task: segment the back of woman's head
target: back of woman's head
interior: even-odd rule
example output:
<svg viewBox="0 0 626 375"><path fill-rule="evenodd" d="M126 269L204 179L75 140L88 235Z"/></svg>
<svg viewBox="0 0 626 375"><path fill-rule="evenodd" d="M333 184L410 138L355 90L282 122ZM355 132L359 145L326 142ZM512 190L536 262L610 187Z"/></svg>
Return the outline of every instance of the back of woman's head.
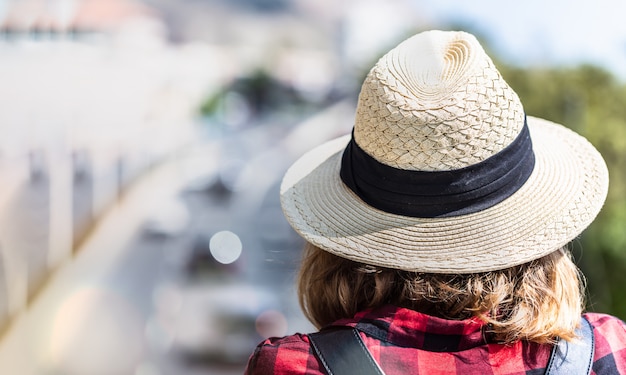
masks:
<svg viewBox="0 0 626 375"><path fill-rule="evenodd" d="M409 308L432 315L448 319L462 319L476 317L486 322L495 340L508 343L523 339L540 343L553 342L555 338L572 339L582 311L584 279L566 249L561 249L531 262L501 270L467 274L443 274L412 272L363 264L339 257L307 244L299 277L299 291L300 303L308 318L319 327L327 325L338 319L349 318L359 311L375 308L388 304Z"/></svg>

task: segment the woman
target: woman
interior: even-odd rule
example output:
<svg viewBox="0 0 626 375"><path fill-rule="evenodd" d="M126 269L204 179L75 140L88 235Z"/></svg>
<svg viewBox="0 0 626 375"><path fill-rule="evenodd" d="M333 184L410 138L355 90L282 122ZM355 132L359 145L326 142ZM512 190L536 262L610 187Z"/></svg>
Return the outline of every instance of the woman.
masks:
<svg viewBox="0 0 626 375"><path fill-rule="evenodd" d="M308 242L299 277L300 302L306 315L323 333L268 339L257 347L248 364L247 374L340 374L368 372L379 374L613 374L626 373L626 327L621 320L605 314L583 313L583 278L565 246L591 223L601 209L608 190L608 173L602 157L585 139L560 125L525 115L520 101L472 35L461 32L428 31L407 39L380 59L367 76L360 92L352 135L330 141L305 154L286 172L281 189L282 208L290 224Z"/></svg>

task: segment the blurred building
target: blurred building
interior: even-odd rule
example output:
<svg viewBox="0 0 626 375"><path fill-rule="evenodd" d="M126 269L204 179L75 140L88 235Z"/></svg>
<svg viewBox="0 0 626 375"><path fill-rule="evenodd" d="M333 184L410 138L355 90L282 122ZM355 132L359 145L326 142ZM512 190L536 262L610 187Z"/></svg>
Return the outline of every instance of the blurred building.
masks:
<svg viewBox="0 0 626 375"><path fill-rule="evenodd" d="M197 108L207 93L222 85L224 74L221 68L228 59L223 50L204 44L181 43L174 45L168 42L166 24L157 10L143 3L131 0L17 0L0 3L0 65L0 99L3 105L0 111L0 177L4 184L0 192L0 326L23 309L52 272L70 258L99 216L115 203L126 185L154 163L196 139Z"/></svg>

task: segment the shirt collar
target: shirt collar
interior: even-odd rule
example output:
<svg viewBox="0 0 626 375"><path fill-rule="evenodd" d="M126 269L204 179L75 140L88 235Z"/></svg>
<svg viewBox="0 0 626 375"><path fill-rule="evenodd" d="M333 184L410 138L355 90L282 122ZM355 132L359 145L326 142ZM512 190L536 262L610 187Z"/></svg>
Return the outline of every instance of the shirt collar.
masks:
<svg viewBox="0 0 626 375"><path fill-rule="evenodd" d="M371 336L398 346L409 347L438 352L466 350L489 343L484 331L486 324L478 318L472 318L464 320L451 320L435 317L412 310L388 305L380 308L359 312L353 318L339 320L331 325L351 326Z"/></svg>

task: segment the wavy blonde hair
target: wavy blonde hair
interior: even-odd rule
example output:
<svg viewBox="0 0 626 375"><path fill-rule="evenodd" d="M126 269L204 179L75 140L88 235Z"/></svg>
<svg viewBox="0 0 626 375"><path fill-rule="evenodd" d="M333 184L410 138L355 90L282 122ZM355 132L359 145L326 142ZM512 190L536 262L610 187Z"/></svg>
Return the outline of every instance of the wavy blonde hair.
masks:
<svg viewBox="0 0 626 375"><path fill-rule="evenodd" d="M489 331L498 342L507 343L525 340L541 343L554 343L557 336L568 341L576 337L574 330L578 325L584 304L584 277L573 262L570 252L563 248L539 259L517 266L502 270L470 274L432 274L399 270L363 264L336 256L307 243L298 279L299 302L307 318L319 328L343 318L350 318L360 311L388 304L404 307L443 318L458 320L476 316L487 324Z"/></svg>

